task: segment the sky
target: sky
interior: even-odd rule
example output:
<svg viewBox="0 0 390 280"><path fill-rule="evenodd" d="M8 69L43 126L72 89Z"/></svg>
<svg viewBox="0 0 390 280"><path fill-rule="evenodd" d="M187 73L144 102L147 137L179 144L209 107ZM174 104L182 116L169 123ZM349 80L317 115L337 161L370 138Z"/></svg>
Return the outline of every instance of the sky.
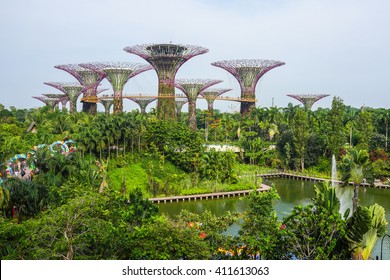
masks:
<svg viewBox="0 0 390 280"><path fill-rule="evenodd" d="M43 103L31 97L49 93L62 93L43 82L77 82L74 78L63 70L54 69L54 65L112 61L117 62L124 61L148 63L141 58L123 51L124 47L140 44L167 43L198 45L209 49L208 53L191 58L178 71L176 78L196 78L219 79L224 81L213 87L233 89L223 96L239 97L240 93L238 82L226 71L210 64L215 61L231 59L269 59L283 61L285 65L271 70L262 77L256 87L257 106L264 107L276 106L285 107L289 103L296 105L301 103L285 95L290 94L331 94L313 106L314 111L317 107L329 108L334 96L340 97L346 105L356 107L367 106L377 108L390 108L390 15L390 0L328 0L324 1L294 0L151 0L144 1L122 0L13 0L0 2L0 103L6 107L29 108L41 107ZM152 69L129 80L124 89L124 94L148 94L157 93L157 75ZM239 103L216 101L213 108L223 111L239 111ZM138 105L129 100L124 100L125 111L136 109ZM105 79L100 87L109 89L104 93L112 93L112 87ZM200 99L196 105L201 109L207 109L206 101ZM98 110L103 111L103 106L99 105Z"/></svg>

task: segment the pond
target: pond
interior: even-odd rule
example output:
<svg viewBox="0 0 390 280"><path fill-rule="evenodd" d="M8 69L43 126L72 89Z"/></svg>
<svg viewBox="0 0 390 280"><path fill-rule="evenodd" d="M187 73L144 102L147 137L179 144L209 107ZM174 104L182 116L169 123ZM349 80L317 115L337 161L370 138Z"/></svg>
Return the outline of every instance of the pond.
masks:
<svg viewBox="0 0 390 280"><path fill-rule="evenodd" d="M310 181L306 181L287 179L272 179L271 182L274 183L280 197L280 200L274 202L274 207L276 211L277 215L280 220L290 214L293 208L298 205L306 205L310 203L311 199L314 195L313 187L315 183ZM159 204L161 212L171 216L177 215L183 209L200 214L206 210L208 210L218 216L223 215L225 211L238 212L244 212L248 207L248 201L244 198L231 198L208 200L179 202L175 203ZM385 208L386 212L386 218L389 223L387 226L387 232L390 233L390 190L371 188L360 188L359 193L359 205L370 205L377 203ZM337 189L337 195L341 203L341 211L343 214L345 210L352 207L352 203L353 187L349 186ZM390 259L390 238L386 236L383 248L383 259ZM374 248L372 254L372 258L379 257L381 252L380 243L381 239L379 239ZM229 233L233 235L237 233L239 229L238 225L234 225L229 229Z"/></svg>

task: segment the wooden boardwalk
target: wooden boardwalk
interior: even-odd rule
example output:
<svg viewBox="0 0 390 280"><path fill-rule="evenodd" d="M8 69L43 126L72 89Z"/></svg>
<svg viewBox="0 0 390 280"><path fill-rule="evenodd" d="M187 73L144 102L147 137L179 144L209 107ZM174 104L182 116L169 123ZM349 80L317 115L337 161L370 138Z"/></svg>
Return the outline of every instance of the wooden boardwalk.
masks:
<svg viewBox="0 0 390 280"><path fill-rule="evenodd" d="M160 197L150 198L149 200L155 203L160 203L189 201L204 200L223 198L234 197L239 196L243 196L247 195L253 191L254 190L243 190L239 191L222 192L214 193L201 194L182 196ZM258 192L267 191L272 187L269 186L264 184L263 183L259 189L257 189Z"/></svg>
<svg viewBox="0 0 390 280"><path fill-rule="evenodd" d="M313 177L305 175L291 173L285 172L271 172L273 173L258 174L259 177L264 178L288 178L293 179L310 181L319 182L331 181L331 179L327 179L323 178ZM390 185L386 185L379 183L374 183L374 185L371 185L367 183L361 183L360 186L367 187L381 188L386 189L390 189ZM339 180L335 180L336 183L340 184L343 182ZM349 185L353 185L353 182L349 182Z"/></svg>

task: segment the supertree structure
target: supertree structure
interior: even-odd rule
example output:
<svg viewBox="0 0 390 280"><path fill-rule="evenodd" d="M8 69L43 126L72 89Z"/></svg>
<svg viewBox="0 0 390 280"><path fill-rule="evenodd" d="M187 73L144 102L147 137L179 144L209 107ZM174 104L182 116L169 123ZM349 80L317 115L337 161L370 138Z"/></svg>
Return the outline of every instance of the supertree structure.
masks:
<svg viewBox="0 0 390 280"><path fill-rule="evenodd" d="M158 99L156 98L130 98L130 100L131 100L139 105L141 109L141 113L144 114L146 114L146 107L152 102Z"/></svg>
<svg viewBox="0 0 390 280"><path fill-rule="evenodd" d="M110 113L110 109L113 104L114 104L114 100L112 99L101 99L99 102L103 105L105 109L105 112L108 116Z"/></svg>
<svg viewBox="0 0 390 280"><path fill-rule="evenodd" d="M252 109L255 105L255 89L258 82L261 77L270 70L276 67L284 65L285 63L280 61L259 59L243 59L239 60L226 60L210 63L214 66L224 69L230 73L236 78L239 83L241 90L241 107L240 111L243 116L247 115Z"/></svg>
<svg viewBox="0 0 390 280"><path fill-rule="evenodd" d="M42 94L42 95L47 97L50 98L58 99L59 103L61 103L62 107L63 112L64 111L66 107L66 104L69 100L68 96L65 94L58 94L52 93L48 93L46 94Z"/></svg>
<svg viewBox="0 0 390 280"><path fill-rule="evenodd" d="M307 110L311 110L312 107L314 103L315 103L321 99L326 97L330 95L328 94L287 94L287 96L291 97L301 102Z"/></svg>
<svg viewBox="0 0 390 280"><path fill-rule="evenodd" d="M50 108L50 110L53 110L58 103L59 101L59 99L55 98L51 98L44 96L33 96L33 98L39 100L44 103L46 103L44 104Z"/></svg>
<svg viewBox="0 0 390 280"><path fill-rule="evenodd" d="M179 89L187 96L188 102L188 116L189 120L188 120L190 128L195 131L197 129L196 120L196 100L199 94L200 94L209 87L221 82L223 80L200 79L179 79L175 81L174 86Z"/></svg>
<svg viewBox="0 0 390 280"><path fill-rule="evenodd" d="M215 99L224 93L225 93L231 90L231 89L213 88L211 89L210 89L203 91L201 95L206 99L208 106L208 110L210 114L210 116L213 116L213 106Z"/></svg>
<svg viewBox="0 0 390 280"><path fill-rule="evenodd" d="M175 101L176 115L178 120L181 120L181 114L183 105L187 103L188 101L188 99L184 99L180 98L181 99L176 99Z"/></svg>
<svg viewBox="0 0 390 280"><path fill-rule="evenodd" d="M100 63L80 64L81 66L100 74L105 75L105 78L109 81L113 88L114 94L114 113L119 113L123 111L123 102L122 95L123 89L128 80L133 77L145 71L153 69L150 65L143 65L138 63L124 62L110 62L106 63Z"/></svg>
<svg viewBox="0 0 390 280"><path fill-rule="evenodd" d="M83 112L87 112L93 114L97 113L96 95L97 97L98 92L97 88L102 80L104 79L106 73L98 73L89 69L83 67L79 64L66 64L62 65L58 65L53 67L65 71L73 76L83 86L87 88L83 93L83 97L84 99L82 108Z"/></svg>
<svg viewBox="0 0 390 280"><path fill-rule="evenodd" d="M77 100L80 95L86 88L83 86L79 84L75 83L71 83L51 82L45 82L44 84L51 86L61 91L67 95L69 99L70 107L68 112L73 113L77 111Z"/></svg>
<svg viewBox="0 0 390 280"><path fill-rule="evenodd" d="M159 119L175 119L176 112L175 107L175 95L174 82L176 74L180 67L188 60L195 56L203 54L208 52L208 49L199 46L174 44L143 44L124 48L125 51L139 56L146 60L152 65L156 72L158 77L158 95L157 114Z"/></svg>

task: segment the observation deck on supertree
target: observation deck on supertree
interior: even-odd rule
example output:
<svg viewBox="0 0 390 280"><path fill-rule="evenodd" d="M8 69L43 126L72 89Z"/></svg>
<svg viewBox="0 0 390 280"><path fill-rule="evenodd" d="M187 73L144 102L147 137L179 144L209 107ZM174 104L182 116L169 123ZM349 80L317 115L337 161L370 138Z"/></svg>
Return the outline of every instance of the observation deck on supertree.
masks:
<svg viewBox="0 0 390 280"><path fill-rule="evenodd" d="M73 83L49 82L45 82L44 84L51 86L61 91L67 95L69 99L70 107L68 112L73 113L77 111L77 103L76 103L78 98L83 91L87 88L77 83Z"/></svg>
<svg viewBox="0 0 390 280"><path fill-rule="evenodd" d="M144 44L123 48L126 52L137 55L149 62L152 65L156 72L158 77L158 95L157 114L159 119L174 120L176 115L175 104L175 95L174 82L176 74L180 67L188 60L195 56L203 54L208 52L208 49L199 46L174 44Z"/></svg>
<svg viewBox="0 0 390 280"><path fill-rule="evenodd" d="M139 97L141 98L130 98L130 100L131 100L139 105L141 110L141 114L146 114L146 107L151 103L156 100L158 99L156 98L145 98Z"/></svg>
<svg viewBox="0 0 390 280"><path fill-rule="evenodd" d="M228 92L229 91L233 89L212 88L214 89L209 89L205 91L204 90L201 94L207 102L208 106L208 110L210 114L210 116L213 116L213 106L215 99L224 93Z"/></svg>
<svg viewBox="0 0 390 280"><path fill-rule="evenodd" d="M42 102L47 106L51 109L49 110L54 110L55 106L58 104L59 100L58 98L50 98L46 96L33 96L32 98L36 99Z"/></svg>
<svg viewBox="0 0 390 280"><path fill-rule="evenodd" d="M108 116L110 113L110 109L113 104L114 104L114 100L112 99L102 99L98 101L103 105L105 109L105 112Z"/></svg>
<svg viewBox="0 0 390 280"><path fill-rule="evenodd" d="M190 129L196 131L197 127L196 120L196 102L198 95L211 86L212 86L221 82L223 80L200 79L179 79L175 81L174 86L179 89L187 96L188 100L188 120Z"/></svg>
<svg viewBox="0 0 390 280"><path fill-rule="evenodd" d="M83 98L87 101L83 101L83 106L82 111L93 114L97 114L97 106L96 102L87 102L97 96L98 92L97 88L102 80L104 79L106 73L98 73L83 67L79 64L66 64L64 65L58 65L53 67L65 71L73 76L81 85L86 87L86 89L83 93Z"/></svg>
<svg viewBox="0 0 390 280"><path fill-rule="evenodd" d="M284 65L285 63L280 61L259 59L243 59L239 60L225 60L211 63L211 65L224 69L230 73L236 78L239 83L241 90L241 98L242 98L248 101L242 101L240 111L242 116L249 114L249 113L255 105L256 100L255 89L257 84L260 78L266 73L272 69L276 67Z"/></svg>
<svg viewBox="0 0 390 280"><path fill-rule="evenodd" d="M42 95L47 97L50 98L58 99L59 103L61 103L62 107L63 112L64 111L66 107L66 104L69 100L68 96L65 94L58 94L52 93L48 93L46 94L42 94Z"/></svg>
<svg viewBox="0 0 390 280"><path fill-rule="evenodd" d="M330 95L328 94L287 94L287 96L291 97L301 102L307 110L311 110L312 107L314 103L315 103L321 99L326 97Z"/></svg>
<svg viewBox="0 0 390 280"><path fill-rule="evenodd" d="M137 63L125 62L110 62L106 63L100 63L80 64L80 66L84 67L93 71L101 75L105 75L105 78L109 81L113 88L114 94L114 113L118 113L123 112L123 102L122 95L123 89L128 80L133 77L145 71L153 69L150 65L145 65Z"/></svg>

